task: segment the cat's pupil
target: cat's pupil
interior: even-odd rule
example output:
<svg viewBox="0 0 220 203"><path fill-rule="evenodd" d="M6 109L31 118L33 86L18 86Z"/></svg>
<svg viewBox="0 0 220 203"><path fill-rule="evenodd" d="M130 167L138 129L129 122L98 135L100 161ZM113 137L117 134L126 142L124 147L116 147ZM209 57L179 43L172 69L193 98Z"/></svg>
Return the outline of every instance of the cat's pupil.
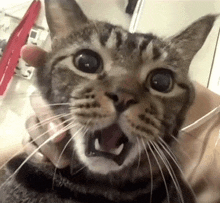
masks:
<svg viewBox="0 0 220 203"><path fill-rule="evenodd" d="M158 71L153 74L152 73L150 84L152 89L156 90L160 92L168 92L170 91L172 87L172 83L173 81L171 72L166 70L161 70L159 71Z"/></svg>
<svg viewBox="0 0 220 203"><path fill-rule="evenodd" d="M102 68L102 62L101 58L98 53L95 52L91 50L85 49L86 50L82 50L76 53L74 59L74 63L77 69L86 73L96 73L101 72Z"/></svg>

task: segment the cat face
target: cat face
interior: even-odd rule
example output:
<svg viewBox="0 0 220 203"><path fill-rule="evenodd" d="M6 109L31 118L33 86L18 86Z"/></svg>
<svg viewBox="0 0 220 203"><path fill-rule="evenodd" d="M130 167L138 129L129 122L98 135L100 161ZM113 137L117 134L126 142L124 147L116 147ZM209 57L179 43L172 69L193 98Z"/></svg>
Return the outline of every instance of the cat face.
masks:
<svg viewBox="0 0 220 203"><path fill-rule="evenodd" d="M194 92L193 87L188 77L188 68L193 57L203 44L213 24L215 17L209 16L202 18L177 36L163 40L151 34L132 34L121 28L104 22L92 21L88 20L75 1L65 0L46 0L46 14L52 37L52 49L46 67L38 71L39 87L50 104L59 104L52 108L56 114L62 114L68 132L72 139L72 147L75 154L75 159L82 164L91 172L105 175L130 171L129 176L148 176L152 173L157 174L164 168L169 168L169 160L174 163L174 158L171 154L172 144L184 120L185 115L194 98Z"/></svg>

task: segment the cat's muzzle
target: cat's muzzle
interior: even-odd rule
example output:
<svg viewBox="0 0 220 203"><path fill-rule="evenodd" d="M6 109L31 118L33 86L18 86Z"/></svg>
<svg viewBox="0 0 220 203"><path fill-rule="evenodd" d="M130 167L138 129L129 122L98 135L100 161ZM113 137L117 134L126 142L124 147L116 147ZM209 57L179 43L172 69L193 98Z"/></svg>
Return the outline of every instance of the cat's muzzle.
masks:
<svg viewBox="0 0 220 203"><path fill-rule="evenodd" d="M132 145L129 141L128 139L117 124L114 124L110 126L101 130L95 131L94 133L90 133L88 136L88 142L86 152L86 156L91 157L101 156L107 159L110 159L119 165L119 166L122 165L127 156Z"/></svg>

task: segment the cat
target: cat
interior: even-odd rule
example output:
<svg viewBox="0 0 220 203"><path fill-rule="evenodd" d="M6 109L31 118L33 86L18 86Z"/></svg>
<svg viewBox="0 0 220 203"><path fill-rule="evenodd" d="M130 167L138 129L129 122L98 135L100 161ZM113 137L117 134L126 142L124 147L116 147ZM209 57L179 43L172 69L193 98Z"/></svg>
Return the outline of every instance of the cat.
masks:
<svg viewBox="0 0 220 203"><path fill-rule="evenodd" d="M29 160L15 173L16 169L25 161L27 155L22 154L12 159L7 166L8 174L0 188L0 203L18 202L69 203L92 203L96 202L117 203L196 203L196 198L193 191L184 178L176 155L175 140L178 139L178 133L184 121L187 111L194 101L194 88L188 76L188 71L191 61L205 41L216 19L216 15L208 15L199 19L179 34L169 38L162 39L152 34L130 33L119 26L104 22L89 20L74 0L45 0L46 16L52 39L52 50L48 57L45 67L38 68L37 75L39 89L55 114L63 114L62 119L66 126L70 143L67 148L71 161L71 165L63 169L56 169L52 164L38 163Z"/></svg>

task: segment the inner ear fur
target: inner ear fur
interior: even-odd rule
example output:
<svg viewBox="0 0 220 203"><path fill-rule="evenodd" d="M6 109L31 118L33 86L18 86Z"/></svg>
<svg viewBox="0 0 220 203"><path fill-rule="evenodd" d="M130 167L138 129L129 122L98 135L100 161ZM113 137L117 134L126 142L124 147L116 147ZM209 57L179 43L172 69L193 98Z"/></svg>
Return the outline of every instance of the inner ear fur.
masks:
<svg viewBox="0 0 220 203"><path fill-rule="evenodd" d="M46 17L48 25L50 30L51 36L52 38L56 37L57 38L63 38L67 36L73 31L79 29L89 22L89 21L75 0L45 0L45 5Z"/></svg>
<svg viewBox="0 0 220 203"><path fill-rule="evenodd" d="M219 15L207 15L199 19L192 24L179 34L174 36L169 39L171 43L171 46L174 46L179 53L180 53L184 60L187 66L189 66L194 56L200 49L203 45L213 26L215 21L218 16Z"/></svg>

